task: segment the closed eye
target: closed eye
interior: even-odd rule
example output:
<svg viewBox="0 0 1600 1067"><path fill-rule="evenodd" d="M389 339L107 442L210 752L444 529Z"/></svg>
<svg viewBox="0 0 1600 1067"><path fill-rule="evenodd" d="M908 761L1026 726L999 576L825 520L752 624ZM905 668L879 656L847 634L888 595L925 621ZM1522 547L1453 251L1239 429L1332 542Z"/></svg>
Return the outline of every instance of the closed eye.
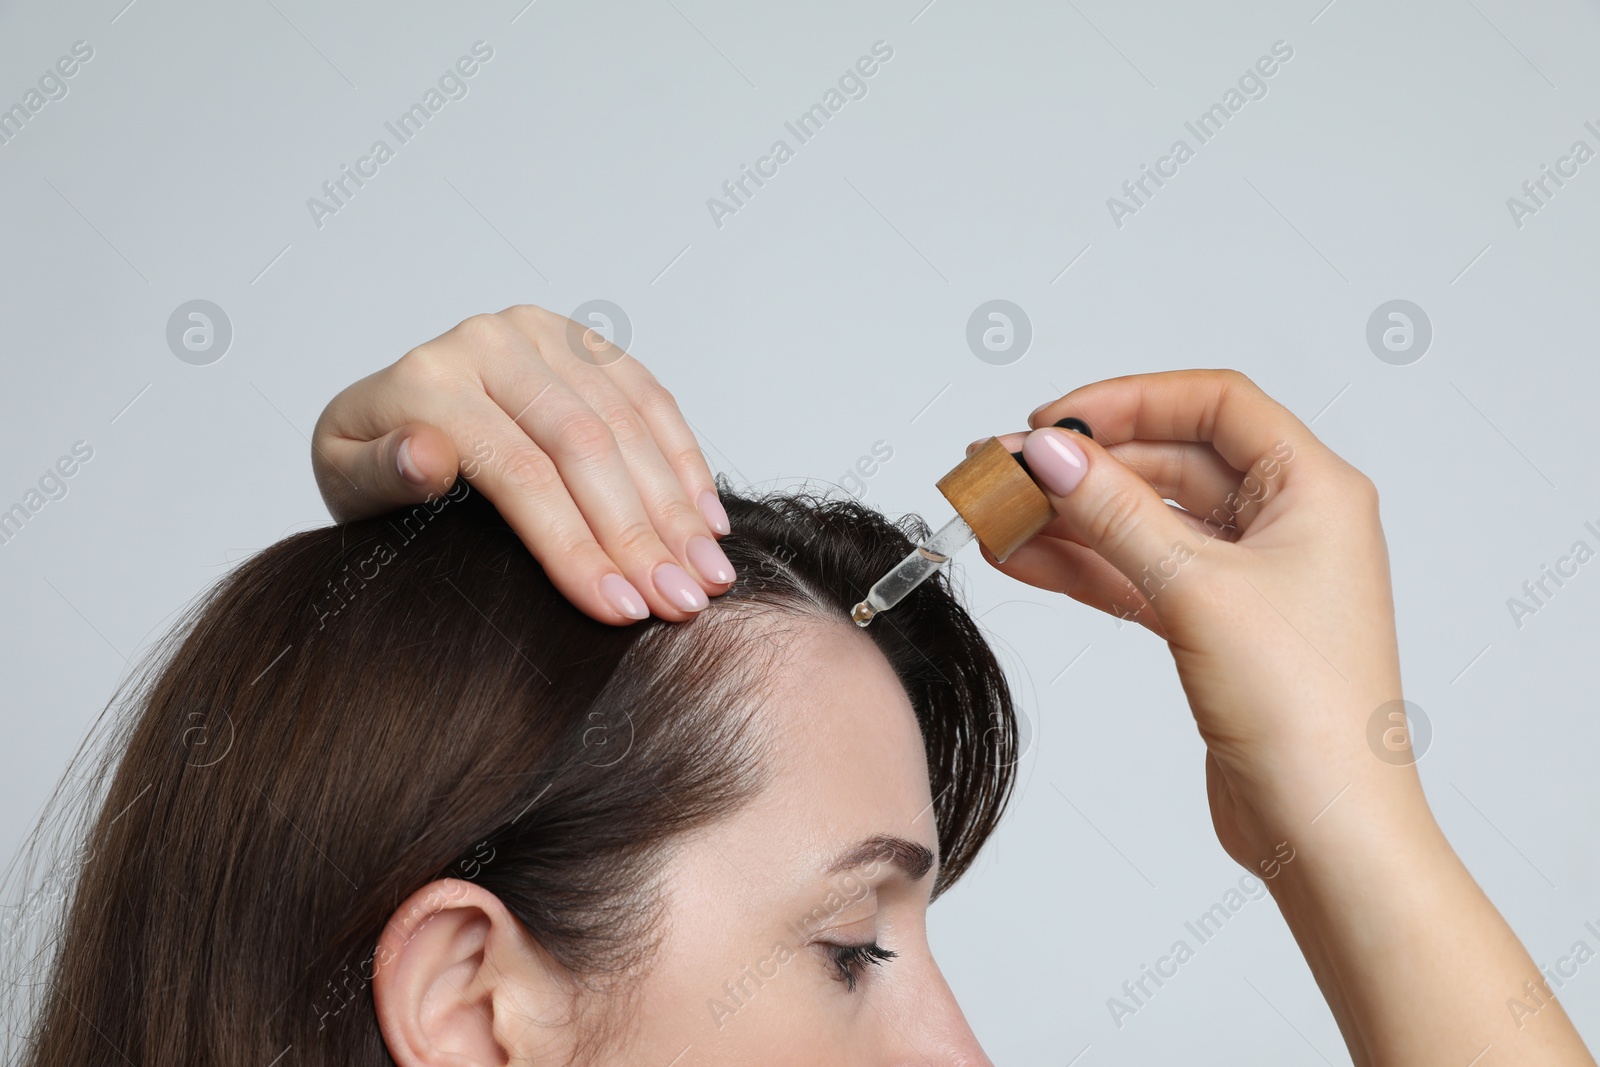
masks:
<svg viewBox="0 0 1600 1067"><path fill-rule="evenodd" d="M860 945L827 945L828 954L836 969L836 977L845 983L848 991L853 992L859 979L867 966L877 966L895 958L898 954L873 942Z"/></svg>

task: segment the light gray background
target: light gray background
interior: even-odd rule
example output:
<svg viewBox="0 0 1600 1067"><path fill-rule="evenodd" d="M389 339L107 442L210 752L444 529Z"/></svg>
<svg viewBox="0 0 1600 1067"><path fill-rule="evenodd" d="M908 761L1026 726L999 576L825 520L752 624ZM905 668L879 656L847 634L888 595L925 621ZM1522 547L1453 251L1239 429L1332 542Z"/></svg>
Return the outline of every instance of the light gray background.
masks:
<svg viewBox="0 0 1600 1067"><path fill-rule="evenodd" d="M95 55L0 153L0 287L5 383L0 433L0 506L10 506L80 438L95 455L0 553L0 676L7 740L0 748L0 847L10 856L130 661L231 564L292 531L328 521L309 474L307 434L333 392L473 313L531 301L566 313L592 298L615 300L632 318L634 352L677 392L714 466L746 485L838 480L881 440L894 454L864 485L866 499L890 513L950 514L932 485L972 438L1018 428L1035 404L1107 375L1190 366L1238 366L1379 484L1391 551L1408 692L1435 726L1420 769L1447 834L1542 965L1600 926L1593 640L1600 562L1591 562L1518 629L1506 601L1600 522L1593 434L1595 245L1600 161L1591 161L1519 229L1505 202L1600 120L1596 5L1563 0L982 4L961 0L763 5L690 0L444 4L77 0L0 9L0 105L10 106L78 39ZM1208 824L1200 745L1164 648L1149 633L999 577L974 554L962 560L963 585L1014 673L1036 736L1015 808L976 870L931 913L936 951L977 1032L999 1063L1348 1063L1336 1028L1270 899L1250 903L1120 1030L1105 1003L1239 879ZM320 230L305 203L479 39L494 58ZM1199 116L1280 39L1295 56L1121 229L1105 203ZM719 229L705 205L881 39L895 50L867 87ZM195 297L217 302L233 322L232 349L209 367L180 363L164 340L169 313ZM1369 314L1397 297L1425 308L1436 335L1424 358L1405 367L1379 361L1364 339ZM994 297L1015 301L1032 319L1032 349L1006 366L979 361L964 341L969 313ZM1590 1039L1600 1038L1600 962L1568 981L1562 999Z"/></svg>

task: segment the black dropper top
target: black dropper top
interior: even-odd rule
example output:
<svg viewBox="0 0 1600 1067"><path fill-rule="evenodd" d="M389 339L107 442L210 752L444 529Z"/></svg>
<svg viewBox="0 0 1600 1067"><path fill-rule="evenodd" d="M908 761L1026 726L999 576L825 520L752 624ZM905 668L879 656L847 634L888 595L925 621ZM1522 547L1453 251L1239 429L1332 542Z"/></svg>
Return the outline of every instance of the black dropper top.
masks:
<svg viewBox="0 0 1600 1067"><path fill-rule="evenodd" d="M1064 417L1052 425L1080 433L1092 439L1093 435L1087 423L1075 417ZM1023 469L1032 478L1032 473L1021 451L1010 453Z"/></svg>

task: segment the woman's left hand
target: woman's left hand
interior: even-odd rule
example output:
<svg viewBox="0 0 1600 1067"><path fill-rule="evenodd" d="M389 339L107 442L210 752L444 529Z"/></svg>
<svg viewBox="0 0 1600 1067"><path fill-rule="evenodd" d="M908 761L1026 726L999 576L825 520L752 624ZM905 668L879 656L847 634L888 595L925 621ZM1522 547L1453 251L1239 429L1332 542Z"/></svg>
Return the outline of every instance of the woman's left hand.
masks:
<svg viewBox="0 0 1600 1067"><path fill-rule="evenodd" d="M493 503L568 599L596 620L619 625L654 614L677 622L691 618L734 581L734 571L715 541L730 528L705 459L674 398L641 363L587 327L536 306L522 305L472 317L338 394L322 413L313 434L313 469L324 500L335 519L350 521L434 498L450 488L459 474Z"/></svg>

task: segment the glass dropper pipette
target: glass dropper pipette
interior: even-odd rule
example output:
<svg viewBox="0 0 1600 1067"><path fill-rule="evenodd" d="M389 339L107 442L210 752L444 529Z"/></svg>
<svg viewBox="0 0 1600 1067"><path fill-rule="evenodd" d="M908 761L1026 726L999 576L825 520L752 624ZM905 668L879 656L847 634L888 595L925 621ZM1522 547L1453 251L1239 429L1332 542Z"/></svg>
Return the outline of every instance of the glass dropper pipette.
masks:
<svg viewBox="0 0 1600 1067"><path fill-rule="evenodd" d="M957 551L975 537L972 527L958 514L948 522L873 585L865 598L852 609L852 617L859 626L867 626L877 613L892 607L928 578Z"/></svg>
<svg viewBox="0 0 1600 1067"><path fill-rule="evenodd" d="M858 626L866 627L877 614L896 605L931 576L960 549L976 537L975 531L964 516L959 513L917 547L872 586L865 598L852 608L852 617ZM962 496L959 501L957 487L946 485L968 464L964 462L939 482L939 488L961 511L961 503L967 503L970 514L977 514L970 508L983 502ZM1069 417L1057 421L1054 425L1093 437L1088 425L1080 419ZM1019 450L1009 454L1030 481L1032 476ZM1026 540L1049 519L1046 513L1033 519L1034 529L1020 540ZM995 485L996 496L1008 496L1004 486ZM981 448L968 457L968 463L980 455ZM998 559L1010 554L1008 548ZM1034 486L1034 493L1043 494Z"/></svg>

